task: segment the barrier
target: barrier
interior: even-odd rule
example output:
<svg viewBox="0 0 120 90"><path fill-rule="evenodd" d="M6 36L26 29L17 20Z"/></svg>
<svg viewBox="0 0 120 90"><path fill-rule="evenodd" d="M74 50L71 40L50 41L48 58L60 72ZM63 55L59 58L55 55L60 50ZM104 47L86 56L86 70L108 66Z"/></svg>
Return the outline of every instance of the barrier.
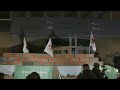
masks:
<svg viewBox="0 0 120 90"><path fill-rule="evenodd" d="M92 54L75 54L77 55L69 54L55 54L55 58L54 58L47 54L42 54L28 53L26 54L22 53L24 54L20 53L4 53L3 56L3 58L7 58L6 62L3 63L6 64L12 64L14 63L15 65L20 65L18 64L23 65L54 65L52 64L59 65L69 65L67 66L76 65L74 66L79 65L87 64L92 65L96 62L101 64L99 65L103 65L103 62L99 62L98 59L99 58L94 58L94 55ZM0 62L0 64L4 64L2 63ZM34 62L31 64L29 63ZM16 61L16 64L15 63Z"/></svg>

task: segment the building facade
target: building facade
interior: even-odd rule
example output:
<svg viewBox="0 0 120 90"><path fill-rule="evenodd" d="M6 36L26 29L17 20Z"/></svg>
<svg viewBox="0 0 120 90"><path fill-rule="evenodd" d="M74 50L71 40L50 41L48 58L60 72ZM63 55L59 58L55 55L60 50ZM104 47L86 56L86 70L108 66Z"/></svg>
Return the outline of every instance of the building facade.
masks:
<svg viewBox="0 0 120 90"><path fill-rule="evenodd" d="M20 44L20 40L19 35L21 32L22 25L25 33L28 45L31 44L37 45L38 47L41 46L41 50L43 50L47 42L49 37L48 36L52 34L58 36L57 39L53 38L53 44L55 48L55 53L61 54L68 53L72 54L83 53L88 53L89 42L90 36L90 32L93 31L94 36L96 40L97 52L99 52L104 57L113 55L115 51L120 51L119 42L120 37L119 32L119 21L120 17L119 16L120 12L118 11L1 11L0 14L0 31L1 31L0 35L2 44L1 45L1 54L4 52L9 52L11 51L6 49ZM64 42L66 42L64 44L60 44ZM60 41L57 43L58 39ZM92 50L91 53L93 53Z"/></svg>

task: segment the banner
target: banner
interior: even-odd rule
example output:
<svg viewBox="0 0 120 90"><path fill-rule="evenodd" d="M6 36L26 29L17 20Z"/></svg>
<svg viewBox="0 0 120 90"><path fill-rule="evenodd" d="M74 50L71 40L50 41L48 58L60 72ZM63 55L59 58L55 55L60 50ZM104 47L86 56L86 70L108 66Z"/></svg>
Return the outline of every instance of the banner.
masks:
<svg viewBox="0 0 120 90"><path fill-rule="evenodd" d="M14 79L26 79L26 76L32 73L32 72L36 72L40 75L41 79L52 79L53 71L53 66L16 66L14 77Z"/></svg>
<svg viewBox="0 0 120 90"><path fill-rule="evenodd" d="M14 74L15 69L15 65L0 65L0 73L2 73L12 76L13 72Z"/></svg>
<svg viewBox="0 0 120 90"><path fill-rule="evenodd" d="M116 68L113 67L108 65L105 65L105 66L107 70L106 71L106 75L108 78L109 79L117 79L117 75L118 77L117 73Z"/></svg>

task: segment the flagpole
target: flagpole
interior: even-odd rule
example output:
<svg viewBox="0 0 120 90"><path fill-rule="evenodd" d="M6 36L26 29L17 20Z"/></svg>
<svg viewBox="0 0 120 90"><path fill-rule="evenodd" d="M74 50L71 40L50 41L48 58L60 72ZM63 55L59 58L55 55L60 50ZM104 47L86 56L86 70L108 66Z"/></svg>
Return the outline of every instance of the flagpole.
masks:
<svg viewBox="0 0 120 90"><path fill-rule="evenodd" d="M53 70L53 72L52 79L54 75L55 65L55 61L54 59ZM61 74L60 76L60 71L59 73L59 78L62 79ZM55 59L55 54L54 57ZM57 68L58 68L58 67L57 66ZM58 71L59 71L59 70L58 69Z"/></svg>
<svg viewBox="0 0 120 90"><path fill-rule="evenodd" d="M59 72L59 78L62 79L62 77L58 68L57 66L57 68Z"/></svg>
<svg viewBox="0 0 120 90"><path fill-rule="evenodd" d="M90 45L89 47L89 56L90 54Z"/></svg>
<svg viewBox="0 0 120 90"><path fill-rule="evenodd" d="M89 56L90 54L90 48L91 40L91 36L90 34L90 39L89 50Z"/></svg>
<svg viewBox="0 0 120 90"><path fill-rule="evenodd" d="M50 38L44 50L43 55L45 51L47 53L53 58L55 58L55 55L53 54L52 43L51 38ZM55 67L55 61L54 59L53 66L53 70L52 79L53 79Z"/></svg>
<svg viewBox="0 0 120 90"><path fill-rule="evenodd" d="M45 57L44 52L43 50L43 55L44 63L45 65Z"/></svg>
<svg viewBox="0 0 120 90"><path fill-rule="evenodd" d="M53 80L54 73L55 63L54 61L53 68L53 73L52 78Z"/></svg>
<svg viewBox="0 0 120 90"><path fill-rule="evenodd" d="M55 61L53 67L53 71L52 80L54 76L55 66ZM63 79L62 78L60 74L60 71L59 73L59 79ZM58 69L58 67L56 68ZM59 71L60 70L58 70L58 71Z"/></svg>

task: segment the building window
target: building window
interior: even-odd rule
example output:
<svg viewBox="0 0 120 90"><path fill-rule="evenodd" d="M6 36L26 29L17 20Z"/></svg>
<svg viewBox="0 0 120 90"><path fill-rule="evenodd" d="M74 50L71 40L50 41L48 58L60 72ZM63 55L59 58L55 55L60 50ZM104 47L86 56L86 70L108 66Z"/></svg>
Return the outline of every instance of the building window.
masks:
<svg viewBox="0 0 120 90"><path fill-rule="evenodd" d="M93 11L81 11L81 16L84 20L85 19L93 18L94 14Z"/></svg>
<svg viewBox="0 0 120 90"><path fill-rule="evenodd" d="M72 38L72 46L75 46L75 38Z"/></svg>
<svg viewBox="0 0 120 90"><path fill-rule="evenodd" d="M75 15L74 11L65 11L64 13L64 17L73 17Z"/></svg>
<svg viewBox="0 0 120 90"><path fill-rule="evenodd" d="M58 54L62 54L62 51L60 50L58 50Z"/></svg>
<svg viewBox="0 0 120 90"><path fill-rule="evenodd" d="M0 11L0 19L10 19L10 11Z"/></svg>
<svg viewBox="0 0 120 90"><path fill-rule="evenodd" d="M75 54L75 48L72 48L72 54Z"/></svg>
<svg viewBox="0 0 120 90"><path fill-rule="evenodd" d="M85 50L79 50L78 53L81 54L87 54L87 51Z"/></svg>
<svg viewBox="0 0 120 90"><path fill-rule="evenodd" d="M60 50L55 50L54 53L57 54L62 54L62 51Z"/></svg>
<svg viewBox="0 0 120 90"><path fill-rule="evenodd" d="M77 11L73 11L73 15L71 16L76 17L78 16L78 12Z"/></svg>
<svg viewBox="0 0 120 90"><path fill-rule="evenodd" d="M13 16L16 17L25 17L26 11L14 11L14 12Z"/></svg>
<svg viewBox="0 0 120 90"><path fill-rule="evenodd" d="M86 39L77 39L77 46L81 46L79 45L85 46L89 46L90 40Z"/></svg>
<svg viewBox="0 0 120 90"><path fill-rule="evenodd" d="M64 50L64 54L68 54L68 50Z"/></svg>
<svg viewBox="0 0 120 90"><path fill-rule="evenodd" d="M55 46L69 46L69 39L67 38L63 39L52 39L52 44ZM47 40L47 42L48 42L48 41Z"/></svg>
<svg viewBox="0 0 120 90"><path fill-rule="evenodd" d="M42 11L31 11L32 18L33 17L43 17L44 16L44 12Z"/></svg>
<svg viewBox="0 0 120 90"><path fill-rule="evenodd" d="M54 53L57 54L57 50L55 50Z"/></svg>
<svg viewBox="0 0 120 90"><path fill-rule="evenodd" d="M11 21L0 21L0 32L10 32L11 25Z"/></svg>
<svg viewBox="0 0 120 90"><path fill-rule="evenodd" d="M111 15L109 11L94 11L94 18L99 19L110 19L111 17Z"/></svg>
<svg viewBox="0 0 120 90"><path fill-rule="evenodd" d="M57 17L62 16L60 11L46 11L45 10L46 16L51 17Z"/></svg>

